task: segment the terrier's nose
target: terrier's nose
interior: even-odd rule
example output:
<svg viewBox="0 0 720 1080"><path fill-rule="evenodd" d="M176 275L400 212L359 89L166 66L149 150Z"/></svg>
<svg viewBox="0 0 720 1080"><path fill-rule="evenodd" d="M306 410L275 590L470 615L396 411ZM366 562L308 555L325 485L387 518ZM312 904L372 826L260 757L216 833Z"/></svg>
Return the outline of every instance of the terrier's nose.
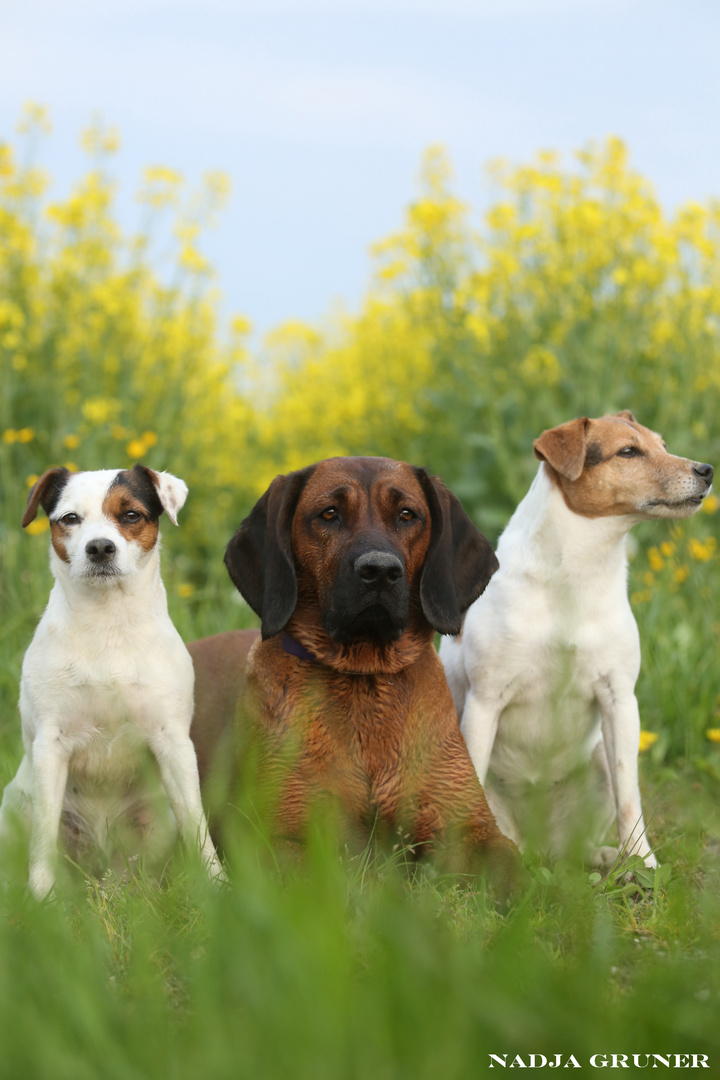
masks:
<svg viewBox="0 0 720 1080"><path fill-rule="evenodd" d="M106 538L96 538L88 542L85 549L89 559L93 562L98 563L109 561L116 551L116 546L114 542Z"/></svg>
<svg viewBox="0 0 720 1080"><path fill-rule="evenodd" d="M711 483L714 475L714 469L712 465L703 463L693 465L693 470L696 474L709 483Z"/></svg>

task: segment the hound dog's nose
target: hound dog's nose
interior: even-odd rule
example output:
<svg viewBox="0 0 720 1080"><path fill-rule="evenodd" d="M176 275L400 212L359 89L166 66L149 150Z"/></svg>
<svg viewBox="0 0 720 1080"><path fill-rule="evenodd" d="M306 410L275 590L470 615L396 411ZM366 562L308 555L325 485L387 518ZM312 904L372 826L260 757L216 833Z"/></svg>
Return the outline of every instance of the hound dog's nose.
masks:
<svg viewBox="0 0 720 1080"><path fill-rule="evenodd" d="M708 483L712 482L714 474L714 469L712 465L703 463L693 465L693 471Z"/></svg>
<svg viewBox="0 0 720 1080"><path fill-rule="evenodd" d="M86 553L91 562L100 563L108 561L116 551L116 546L114 542L106 538L97 538L89 541L86 545Z"/></svg>
<svg viewBox="0 0 720 1080"><path fill-rule="evenodd" d="M404 576L404 566L402 561L397 555L387 552L377 550L364 553L357 558L354 563L354 570L364 583L379 585L393 585Z"/></svg>

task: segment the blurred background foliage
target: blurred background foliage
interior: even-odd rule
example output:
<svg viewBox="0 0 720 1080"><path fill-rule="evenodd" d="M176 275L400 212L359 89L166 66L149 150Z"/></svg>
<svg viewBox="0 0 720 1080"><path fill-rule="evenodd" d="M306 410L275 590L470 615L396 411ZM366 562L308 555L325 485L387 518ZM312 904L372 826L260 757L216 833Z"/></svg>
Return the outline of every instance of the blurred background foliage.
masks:
<svg viewBox="0 0 720 1080"><path fill-rule="evenodd" d="M442 148L430 148L421 166L420 191L397 232L373 246L371 282L358 312L337 312L315 326L288 321L252 347L249 318L220 319L220 295L201 245L230 191L226 176L207 173L200 191L188 192L180 175L161 166L146 169L139 192L138 231L130 234L119 226L111 164L120 142L117 132L94 125L82 134L89 170L64 200L52 201L49 178L38 163L47 113L31 105L13 141L0 144L0 541L3 607L22 624L7 674L11 683L48 587L43 517L23 535L18 525L30 485L52 463L76 468L123 467L136 461L183 476L191 491L179 534L165 529L174 616L188 638L250 620L236 605L221 562L226 540L274 475L334 454L383 454L427 466L459 494L477 523L494 541L528 486L536 467L531 444L540 431L570 418L630 408L643 423L661 430L673 452L718 464L720 437L715 420L720 380L720 206L689 204L668 215L618 139L588 146L567 165L547 151L528 166L491 165L495 199L478 230L469 209L453 195L451 165ZM643 526L630 587L644 638L643 716L659 737L651 753L698 754L714 729L718 687L710 659L718 638L714 495L700 517L682 525ZM697 692L688 704L677 672L691 668Z"/></svg>

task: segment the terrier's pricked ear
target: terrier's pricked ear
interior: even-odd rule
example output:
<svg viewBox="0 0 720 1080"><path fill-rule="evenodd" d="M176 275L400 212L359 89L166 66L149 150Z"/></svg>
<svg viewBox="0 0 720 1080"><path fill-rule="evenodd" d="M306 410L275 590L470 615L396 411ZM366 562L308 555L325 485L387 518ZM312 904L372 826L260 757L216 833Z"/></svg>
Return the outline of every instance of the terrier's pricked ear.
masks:
<svg viewBox="0 0 720 1080"><path fill-rule="evenodd" d="M638 423L632 412L629 410L623 410L613 415L615 416L632 423Z"/></svg>
<svg viewBox="0 0 720 1080"><path fill-rule="evenodd" d="M499 564L491 545L466 514L458 498L436 477L431 477L425 469L416 467L415 472L427 500L431 518L431 537L420 580L420 600L425 617L434 630L443 634L457 635L461 632L463 616L470 604L481 595Z"/></svg>
<svg viewBox="0 0 720 1080"><path fill-rule="evenodd" d="M163 510L174 525L178 526L177 515L187 499L188 487L184 481L166 472L159 473L140 464L136 464L133 470L143 470L152 482Z"/></svg>
<svg viewBox="0 0 720 1080"><path fill-rule="evenodd" d="M30 491L26 507L21 523L23 528L27 527L37 516L38 507L40 504L49 517L72 473L66 467L55 467L48 470L39 478Z"/></svg>
<svg viewBox="0 0 720 1080"><path fill-rule="evenodd" d="M545 431L534 443L534 451L537 458L548 463L557 473L571 481L577 480L582 473L585 461L587 442L587 429L590 420L586 417L582 417Z"/></svg>
<svg viewBox="0 0 720 1080"><path fill-rule="evenodd" d="M297 581L291 543L292 522L299 498L315 466L311 466L305 469L275 478L228 544L224 560L232 581L249 605L262 620L262 638L266 639L280 632L291 618L297 602Z"/></svg>

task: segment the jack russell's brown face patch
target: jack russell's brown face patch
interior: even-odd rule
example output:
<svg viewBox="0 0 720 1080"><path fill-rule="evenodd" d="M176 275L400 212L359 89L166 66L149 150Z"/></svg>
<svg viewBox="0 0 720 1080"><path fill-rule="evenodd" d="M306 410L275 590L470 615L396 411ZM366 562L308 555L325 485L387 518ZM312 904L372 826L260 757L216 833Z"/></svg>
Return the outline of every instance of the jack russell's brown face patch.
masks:
<svg viewBox="0 0 720 1080"><path fill-rule="evenodd" d="M536 456L547 463L551 479L558 485L569 508L578 514L590 518L623 515L651 518L663 517L678 518L689 516L696 512L710 488L713 476L712 466L669 454L661 436L638 423L629 411L596 419L580 418L545 432L534 444Z"/></svg>
<svg viewBox="0 0 720 1080"><path fill-rule="evenodd" d="M110 487L102 505L102 513L116 525L119 532L127 541L136 543L145 551L150 551L157 542L158 534L158 519L163 510L153 483L147 475L135 470L121 470Z"/></svg>
<svg viewBox="0 0 720 1080"><path fill-rule="evenodd" d="M51 524L51 542L54 549L60 559L64 562L69 564L70 560L65 543L69 530L62 522L54 521Z"/></svg>

